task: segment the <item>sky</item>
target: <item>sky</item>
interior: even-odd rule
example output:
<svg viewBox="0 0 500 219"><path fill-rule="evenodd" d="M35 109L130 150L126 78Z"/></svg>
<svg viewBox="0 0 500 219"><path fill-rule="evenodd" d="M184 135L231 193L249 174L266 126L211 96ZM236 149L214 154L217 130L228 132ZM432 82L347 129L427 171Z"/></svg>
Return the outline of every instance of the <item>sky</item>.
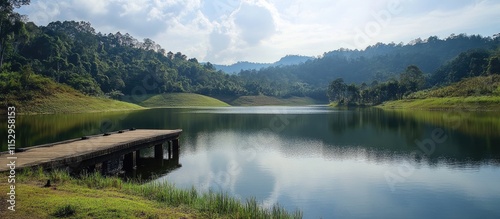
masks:
<svg viewBox="0 0 500 219"><path fill-rule="evenodd" d="M38 25L44 26L53 21L73 20L90 22L97 31L105 34L118 32L130 34L141 41L145 38L150 38L167 51L181 52L189 57L218 64L229 64L242 61L272 63L287 55L296 55L319 56L326 52L342 48L363 49L378 42L389 43L407 43L416 38L426 39L430 36L445 38L454 33L479 34L483 36L492 36L500 32L500 1L496 0L325 0L66 0L62 1L48 0L31 0L30 5L21 7L17 12L28 15L28 19Z"/></svg>

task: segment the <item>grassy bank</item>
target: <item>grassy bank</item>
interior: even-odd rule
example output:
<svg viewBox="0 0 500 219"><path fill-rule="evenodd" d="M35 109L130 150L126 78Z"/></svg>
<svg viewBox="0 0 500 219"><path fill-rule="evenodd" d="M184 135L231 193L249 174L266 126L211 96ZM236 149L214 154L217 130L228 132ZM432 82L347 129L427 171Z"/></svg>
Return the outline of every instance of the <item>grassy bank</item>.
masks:
<svg viewBox="0 0 500 219"><path fill-rule="evenodd" d="M190 93L168 93L166 94L150 95L146 95L137 97L127 96L123 98L128 102L134 103L144 107L154 108L157 107L219 107L230 106L226 103L214 98L198 94Z"/></svg>
<svg viewBox="0 0 500 219"><path fill-rule="evenodd" d="M16 212L0 211L0 218L45 218L60 217L83 218L302 218L300 211L289 213L277 205L270 209L262 209L254 198L243 202L223 193L210 192L206 193L200 193L193 188L188 190L178 189L167 183L153 183L141 184L134 182L127 182L115 177L104 177L98 174L89 174L76 178L70 177L66 172L58 171L47 173L40 171L26 171L16 176ZM7 209L7 204L4 200L0 205L1 209ZM51 182L51 188L43 186L49 178ZM7 193L1 193L0 198L7 200ZM0 182L0 186L8 188L6 182Z"/></svg>
<svg viewBox="0 0 500 219"><path fill-rule="evenodd" d="M489 76L483 76L468 78L448 86L420 91L411 94L403 100L391 101L386 102L378 106L378 107L386 109L413 109L436 110L461 110L484 111L500 111L500 75L493 75Z"/></svg>
<svg viewBox="0 0 500 219"><path fill-rule="evenodd" d="M132 110L144 109L145 108L135 104L123 102L106 98L102 98L87 96L80 93L62 92L64 93L56 93L49 96L37 98L29 101L19 102L15 103L16 111L26 114L44 114L67 113L78 113L101 112Z"/></svg>
<svg viewBox="0 0 500 219"><path fill-rule="evenodd" d="M37 75L33 75L28 83L21 90L21 86L12 86L2 85L2 90L7 91L0 98L1 111L5 111L7 106L16 106L16 113L31 114L43 114L66 113L101 112L124 110L131 110L144 109L143 107L133 104L110 99L90 96L85 95L74 89L66 85L57 83L47 78Z"/></svg>
<svg viewBox="0 0 500 219"><path fill-rule="evenodd" d="M327 104L308 97L300 97L280 98L260 95L258 96L243 96L236 99L231 102L231 105L238 106L264 106L268 105L287 106L313 105L316 104Z"/></svg>

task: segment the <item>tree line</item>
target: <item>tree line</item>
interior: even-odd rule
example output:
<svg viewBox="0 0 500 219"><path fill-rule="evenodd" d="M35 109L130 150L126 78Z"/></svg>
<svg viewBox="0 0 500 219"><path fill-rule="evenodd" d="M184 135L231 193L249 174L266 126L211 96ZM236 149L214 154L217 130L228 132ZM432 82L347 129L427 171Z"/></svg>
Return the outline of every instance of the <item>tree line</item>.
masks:
<svg viewBox="0 0 500 219"><path fill-rule="evenodd" d="M159 44L148 38L140 41L127 33L123 34L119 32L106 34L96 32L89 22L79 21L58 21L52 22L45 26L36 25L14 11L14 8L29 4L30 0L0 0L0 33L1 37L0 52L0 78L5 79L0 82L0 90L4 93L13 93L28 89L36 82L31 75L39 75L50 79L56 82L68 85L88 95L113 97L117 98L124 95L132 95L138 91L150 94L156 94L172 92L190 92L208 95L244 95L249 93L239 78L216 70L211 63L199 63L196 58L189 58L180 52L173 52L163 49Z"/></svg>
<svg viewBox="0 0 500 219"><path fill-rule="evenodd" d="M28 66L36 73L52 79L56 82L66 84L88 95L105 95L114 96L126 94L133 94L134 90L147 84L153 85L147 87L146 92L153 94L171 92L193 92L211 95L221 94L236 95L244 94L244 90L236 78L215 70L210 63L201 64L194 58L188 59L186 55L179 53L167 52L151 39L145 39L141 42L128 34L107 34L97 33L88 22L65 21L61 22L57 21L40 27L30 22L20 25L20 34L13 38L9 44L13 47L5 51L6 57L6 62L1 64L2 74L11 74L18 73ZM9 85L15 87L15 84Z"/></svg>
<svg viewBox="0 0 500 219"><path fill-rule="evenodd" d="M400 74L398 80L394 79L381 83L374 81L369 85L365 83L358 85L354 83L346 84L342 78L338 78L330 83L328 89L327 93L330 101L336 102L340 105L375 105L383 102L389 100L401 99L404 96L423 88L425 84L425 74L415 65L408 66L404 72Z"/></svg>
<svg viewBox="0 0 500 219"><path fill-rule="evenodd" d="M18 14L13 9L29 4L30 0L0 0L0 89L2 93L16 92L41 86L39 76L70 86L88 95L116 97L132 95L138 92L153 94L176 92L192 92L216 97L221 96L265 95L278 97L305 96L327 101L330 94L329 82L341 77L347 85L340 98L348 102L364 101L374 103L387 98L394 93L394 83L398 82L397 98L403 96L417 85L408 84L404 86L400 85L399 74L411 65L418 66L419 70L431 74L424 74L426 87L443 83L456 81L465 76L471 76L480 69L491 67L491 71L497 71L498 59L489 59L492 50L499 46L500 36L486 37L475 35L452 35L445 39L430 37L424 40L418 39L407 44L379 43L362 50L341 49L325 53L320 57L297 65L273 66L257 70L245 70L235 75L229 75L221 71L217 71L211 63L201 63L195 58L189 58L180 52L170 52L149 38L139 40L126 33L112 33L104 34L96 31L89 22L63 21L56 21L44 26L38 26L28 21L27 17ZM350 99L347 94L368 92L366 88L380 87L378 94L373 94L369 100L365 100L363 96L355 95Z"/></svg>
<svg viewBox="0 0 500 219"><path fill-rule="evenodd" d="M363 83L359 85L354 83L348 84L341 78L331 81L328 87L327 94L330 101L335 102L340 105L376 105L385 101L402 99L417 91L439 87L463 80L463 79L481 76L497 75L500 74L500 49L495 50L473 50L462 53L456 58L441 67L433 74L425 74L415 65L408 66L405 71L399 74L399 78L393 78L385 82L380 83L376 80L369 84Z"/></svg>

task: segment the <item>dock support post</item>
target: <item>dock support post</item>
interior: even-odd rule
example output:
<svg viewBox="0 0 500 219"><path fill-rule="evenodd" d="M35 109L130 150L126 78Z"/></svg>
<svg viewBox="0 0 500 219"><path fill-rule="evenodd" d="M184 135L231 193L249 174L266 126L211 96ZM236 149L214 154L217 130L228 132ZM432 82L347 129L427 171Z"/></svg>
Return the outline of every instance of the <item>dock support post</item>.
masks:
<svg viewBox="0 0 500 219"><path fill-rule="evenodd" d="M140 150L137 150L133 153L135 153L135 163L136 167L140 166L141 159L140 154Z"/></svg>
<svg viewBox="0 0 500 219"><path fill-rule="evenodd" d="M93 164L89 166L86 168L87 173L92 173L96 171L96 164Z"/></svg>
<svg viewBox="0 0 500 219"><path fill-rule="evenodd" d="M108 161L104 161L103 163L102 161L101 168L101 174L103 175L107 175L108 173Z"/></svg>
<svg viewBox="0 0 500 219"><path fill-rule="evenodd" d="M134 151L130 153L124 155L124 162L123 160L124 169L128 171L132 170L136 168L136 152Z"/></svg>
<svg viewBox="0 0 500 219"><path fill-rule="evenodd" d="M172 141L168 140L170 141L167 141L168 149L168 159L171 159L172 157L173 150L172 149L172 143L173 145Z"/></svg>
<svg viewBox="0 0 500 219"><path fill-rule="evenodd" d="M159 145L155 145L154 148L154 155L155 159L163 159L163 145L161 144L157 144Z"/></svg>
<svg viewBox="0 0 500 219"><path fill-rule="evenodd" d="M173 139L172 142L172 156L173 154L172 158L176 158L174 157L178 158L179 156L179 139Z"/></svg>

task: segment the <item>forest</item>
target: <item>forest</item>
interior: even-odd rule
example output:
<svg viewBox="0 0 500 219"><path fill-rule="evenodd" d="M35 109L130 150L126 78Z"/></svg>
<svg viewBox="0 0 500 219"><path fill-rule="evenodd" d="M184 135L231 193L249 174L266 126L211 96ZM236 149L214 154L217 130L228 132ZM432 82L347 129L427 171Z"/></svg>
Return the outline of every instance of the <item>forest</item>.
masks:
<svg viewBox="0 0 500 219"><path fill-rule="evenodd" d="M433 36L423 40L419 38L407 43L378 43L363 50L353 50L343 48L325 53L317 58L308 60L301 64L272 66L256 70L243 70L236 74L228 74L222 71L217 71L211 62L201 63L194 57L188 57L180 52L169 51L149 38L139 40L127 33L98 33L89 22L79 21L54 21L45 26L37 26L26 17L15 12L14 9L30 3L30 0L0 0L0 89L2 94L0 102L13 96L8 94L25 93L21 98L29 99L29 91L40 89L43 80L49 80L69 86L87 95L120 99L123 95L176 93L185 92L201 94L214 97L228 96L235 97L251 95L264 95L278 97L307 96L315 99L349 103L376 104L386 100L399 99L412 92L422 89L445 85L469 77L499 73L499 35L487 36L460 34L452 34L443 40Z"/></svg>
<svg viewBox="0 0 500 219"><path fill-rule="evenodd" d="M461 87L459 92L455 92L438 96L443 97L457 96L452 93L457 93L461 92L460 96L464 97L469 96L492 95L496 93L494 85L498 84L500 76L500 49L495 51L481 50L473 50L462 53L456 58L440 67L432 74L424 74L418 66L414 65L410 65L400 74L384 82L373 81L369 84L364 83L358 84L353 83L349 84L345 83L343 78L338 78L330 82L327 93L330 101L335 102L340 105L375 105L380 104L385 101L396 100L400 100L404 98L412 98L416 97L415 92L420 91L435 91L439 88L457 82L465 82L465 79L471 79L477 77L484 77L479 79L480 83L461 83L467 87Z"/></svg>

